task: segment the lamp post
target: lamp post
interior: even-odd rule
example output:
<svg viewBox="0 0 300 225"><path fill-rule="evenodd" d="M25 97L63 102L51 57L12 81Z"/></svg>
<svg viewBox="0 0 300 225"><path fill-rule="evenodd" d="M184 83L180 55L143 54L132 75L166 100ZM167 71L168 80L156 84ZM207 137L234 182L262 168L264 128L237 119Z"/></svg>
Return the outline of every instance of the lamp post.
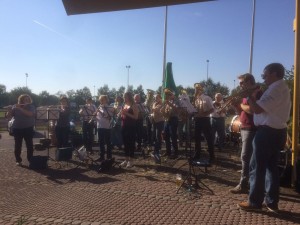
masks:
<svg viewBox="0 0 300 225"><path fill-rule="evenodd" d="M96 101L95 89L95 85L93 86L94 88L94 101Z"/></svg>
<svg viewBox="0 0 300 225"><path fill-rule="evenodd" d="M26 89L27 87L27 83L28 73L25 73L26 79Z"/></svg>
<svg viewBox="0 0 300 225"><path fill-rule="evenodd" d="M208 82L208 78L209 64L209 60L206 60L207 66L207 80Z"/></svg>
<svg viewBox="0 0 300 225"><path fill-rule="evenodd" d="M130 65L126 65L127 71L127 92L129 89L129 69L132 67Z"/></svg>
<svg viewBox="0 0 300 225"><path fill-rule="evenodd" d="M256 0L253 0L253 5L252 20L251 37L250 47L250 51L249 68L249 73L252 74L252 68L253 58L253 54L254 38L254 34L255 22L255 18L256 4Z"/></svg>
<svg viewBox="0 0 300 225"><path fill-rule="evenodd" d="M234 90L235 88L235 79L234 81Z"/></svg>

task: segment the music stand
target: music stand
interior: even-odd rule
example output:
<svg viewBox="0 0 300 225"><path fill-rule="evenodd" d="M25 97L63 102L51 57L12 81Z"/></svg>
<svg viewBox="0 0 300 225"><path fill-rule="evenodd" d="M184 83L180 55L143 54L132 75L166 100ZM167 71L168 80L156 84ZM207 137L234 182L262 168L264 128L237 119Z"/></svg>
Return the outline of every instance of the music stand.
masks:
<svg viewBox="0 0 300 225"><path fill-rule="evenodd" d="M185 163L178 168L178 170L184 166L188 163L189 168L188 173L188 174L183 180L181 184L178 188L176 192L177 193L179 193L179 190L184 186L182 185L187 184L188 188L188 191L196 191L196 190L201 188L200 183L208 190L212 193L214 192L206 185L198 179L198 175L195 172L195 168L193 167L197 167L199 168L204 167L205 169L205 173L207 173L207 167L209 167L211 166L208 160L199 160L193 159L191 141L191 128L189 125L189 136L187 141L185 142L189 142L189 157L186 163ZM193 183L193 179L194 181L194 186ZM187 146L186 149L188 149Z"/></svg>

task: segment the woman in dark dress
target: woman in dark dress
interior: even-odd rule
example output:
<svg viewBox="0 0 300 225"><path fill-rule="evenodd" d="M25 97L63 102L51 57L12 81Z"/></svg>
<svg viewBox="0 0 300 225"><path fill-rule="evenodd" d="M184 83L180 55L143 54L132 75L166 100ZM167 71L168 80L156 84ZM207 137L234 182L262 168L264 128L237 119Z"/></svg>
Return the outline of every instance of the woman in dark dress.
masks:
<svg viewBox="0 0 300 225"><path fill-rule="evenodd" d="M124 95L124 106L121 112L122 123L121 128L122 126L122 134L124 147L125 155L126 159L119 166L128 168L132 167L132 162L134 155L135 148L135 144L136 138L135 140L136 130L136 121L138 117L138 108L134 101L134 99L132 93L128 92L127 91Z"/></svg>

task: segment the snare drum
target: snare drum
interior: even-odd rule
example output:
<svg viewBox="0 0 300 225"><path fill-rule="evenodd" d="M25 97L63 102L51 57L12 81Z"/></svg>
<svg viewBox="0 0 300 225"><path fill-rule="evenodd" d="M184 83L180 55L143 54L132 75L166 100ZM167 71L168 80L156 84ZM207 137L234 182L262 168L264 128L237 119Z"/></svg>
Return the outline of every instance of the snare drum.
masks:
<svg viewBox="0 0 300 225"><path fill-rule="evenodd" d="M232 133L240 133L240 129L241 125L240 119L238 115L234 116L231 122L229 131Z"/></svg>

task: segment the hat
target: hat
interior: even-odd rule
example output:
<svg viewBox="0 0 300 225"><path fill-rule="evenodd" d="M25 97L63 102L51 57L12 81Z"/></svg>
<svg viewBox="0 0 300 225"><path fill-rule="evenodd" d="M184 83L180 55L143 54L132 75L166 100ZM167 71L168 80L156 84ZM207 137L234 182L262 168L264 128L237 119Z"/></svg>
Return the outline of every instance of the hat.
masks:
<svg viewBox="0 0 300 225"><path fill-rule="evenodd" d="M194 86L195 89L201 91L203 91L204 90L200 83L195 83Z"/></svg>
<svg viewBox="0 0 300 225"><path fill-rule="evenodd" d="M166 88L164 88L164 94L167 95L174 95L174 94L170 89Z"/></svg>
<svg viewBox="0 0 300 225"><path fill-rule="evenodd" d="M147 91L147 93L154 94L156 92L150 89L146 89Z"/></svg>

